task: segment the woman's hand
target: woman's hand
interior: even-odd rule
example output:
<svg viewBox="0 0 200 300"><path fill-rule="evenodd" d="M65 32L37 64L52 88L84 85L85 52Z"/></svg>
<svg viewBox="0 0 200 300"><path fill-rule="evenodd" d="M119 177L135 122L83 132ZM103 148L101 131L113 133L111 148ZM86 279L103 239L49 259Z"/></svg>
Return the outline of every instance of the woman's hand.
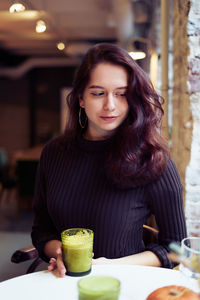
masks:
<svg viewBox="0 0 200 300"><path fill-rule="evenodd" d="M64 277L66 272L66 270L62 257L62 252L61 248L60 248L56 250L57 258L50 258L48 269L48 270L53 272L57 277Z"/></svg>
<svg viewBox="0 0 200 300"><path fill-rule="evenodd" d="M60 277L64 277L66 270L63 260L62 255L62 245L61 241L57 240L51 240L46 243L44 248L44 252L46 255L46 256L50 257L49 266L48 265L48 270L53 272L56 276Z"/></svg>

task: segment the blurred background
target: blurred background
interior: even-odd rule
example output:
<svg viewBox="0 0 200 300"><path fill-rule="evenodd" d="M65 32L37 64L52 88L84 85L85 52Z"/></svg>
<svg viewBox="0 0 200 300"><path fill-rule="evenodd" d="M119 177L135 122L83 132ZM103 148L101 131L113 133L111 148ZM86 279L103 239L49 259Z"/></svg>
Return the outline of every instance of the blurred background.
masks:
<svg viewBox="0 0 200 300"><path fill-rule="evenodd" d="M32 221L32 203L36 170L42 148L48 140L60 134L64 128L67 115L65 99L67 94L70 90L75 73L85 52L94 44L104 42L114 43L126 49L135 60L149 75L156 89L165 99L164 110L163 133L168 140L171 148L173 157L178 167L185 191L186 168L190 160L193 124L192 114L190 110L189 93L199 92L195 90L186 91L187 80L195 86L194 77L188 78L188 72L193 73L188 66L188 49L197 49L193 38L193 45L188 45L188 36L200 36L200 31L186 27L191 23L188 18L195 24L194 20L200 17L200 9L198 0L187 1L157 0L30 0L15 1L0 0L0 221L0 281L23 273L27 266L19 267L10 263L10 257L16 248L25 246L31 243L30 236ZM193 8L197 15L189 15Z"/></svg>

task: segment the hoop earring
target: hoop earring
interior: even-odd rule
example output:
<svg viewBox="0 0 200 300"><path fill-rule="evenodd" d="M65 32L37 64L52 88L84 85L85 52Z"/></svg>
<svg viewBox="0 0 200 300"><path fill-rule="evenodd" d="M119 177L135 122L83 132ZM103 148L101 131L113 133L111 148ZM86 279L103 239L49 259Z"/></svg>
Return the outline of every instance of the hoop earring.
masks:
<svg viewBox="0 0 200 300"><path fill-rule="evenodd" d="M87 115L84 121L84 123L82 123L82 116L83 118L82 113L82 109L80 106L79 113L79 123L82 129L85 128L87 121Z"/></svg>

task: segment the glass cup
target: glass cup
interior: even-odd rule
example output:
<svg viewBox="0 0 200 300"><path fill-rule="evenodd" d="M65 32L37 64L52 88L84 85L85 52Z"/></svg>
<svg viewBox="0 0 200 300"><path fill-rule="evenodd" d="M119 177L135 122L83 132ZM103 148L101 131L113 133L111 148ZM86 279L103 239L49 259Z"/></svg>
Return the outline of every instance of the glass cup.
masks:
<svg viewBox="0 0 200 300"><path fill-rule="evenodd" d="M74 276L82 276L90 273L91 271L92 260L93 244L93 239L94 235L92 230L83 228L73 228L65 230L61 233L61 237L63 252L63 258L67 271L67 275Z"/></svg>
<svg viewBox="0 0 200 300"><path fill-rule="evenodd" d="M113 277L105 276L89 276L91 277L84 278L78 281L79 300L118 300L120 291L120 281L117 279Z"/></svg>
<svg viewBox="0 0 200 300"><path fill-rule="evenodd" d="M188 237L184 239L183 239L181 243L181 254L184 260L185 260L185 264L181 263L179 267L180 271L189 278L197 280L198 284L198 291L200 288L200 237Z"/></svg>

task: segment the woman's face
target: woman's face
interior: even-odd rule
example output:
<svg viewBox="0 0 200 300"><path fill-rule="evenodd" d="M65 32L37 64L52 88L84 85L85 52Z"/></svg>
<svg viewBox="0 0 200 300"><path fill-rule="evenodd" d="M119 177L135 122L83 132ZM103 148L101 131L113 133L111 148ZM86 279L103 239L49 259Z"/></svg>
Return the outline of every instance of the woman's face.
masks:
<svg viewBox="0 0 200 300"><path fill-rule="evenodd" d="M92 70L89 82L85 89L82 97L79 98L80 106L85 109L86 114L88 118L88 126L86 132L85 137L90 140L99 140L104 139L112 135L119 126L124 120L127 116L129 109L128 103L126 97L126 93L128 82L128 75L126 69L121 66L116 65L108 63L100 63Z"/></svg>

